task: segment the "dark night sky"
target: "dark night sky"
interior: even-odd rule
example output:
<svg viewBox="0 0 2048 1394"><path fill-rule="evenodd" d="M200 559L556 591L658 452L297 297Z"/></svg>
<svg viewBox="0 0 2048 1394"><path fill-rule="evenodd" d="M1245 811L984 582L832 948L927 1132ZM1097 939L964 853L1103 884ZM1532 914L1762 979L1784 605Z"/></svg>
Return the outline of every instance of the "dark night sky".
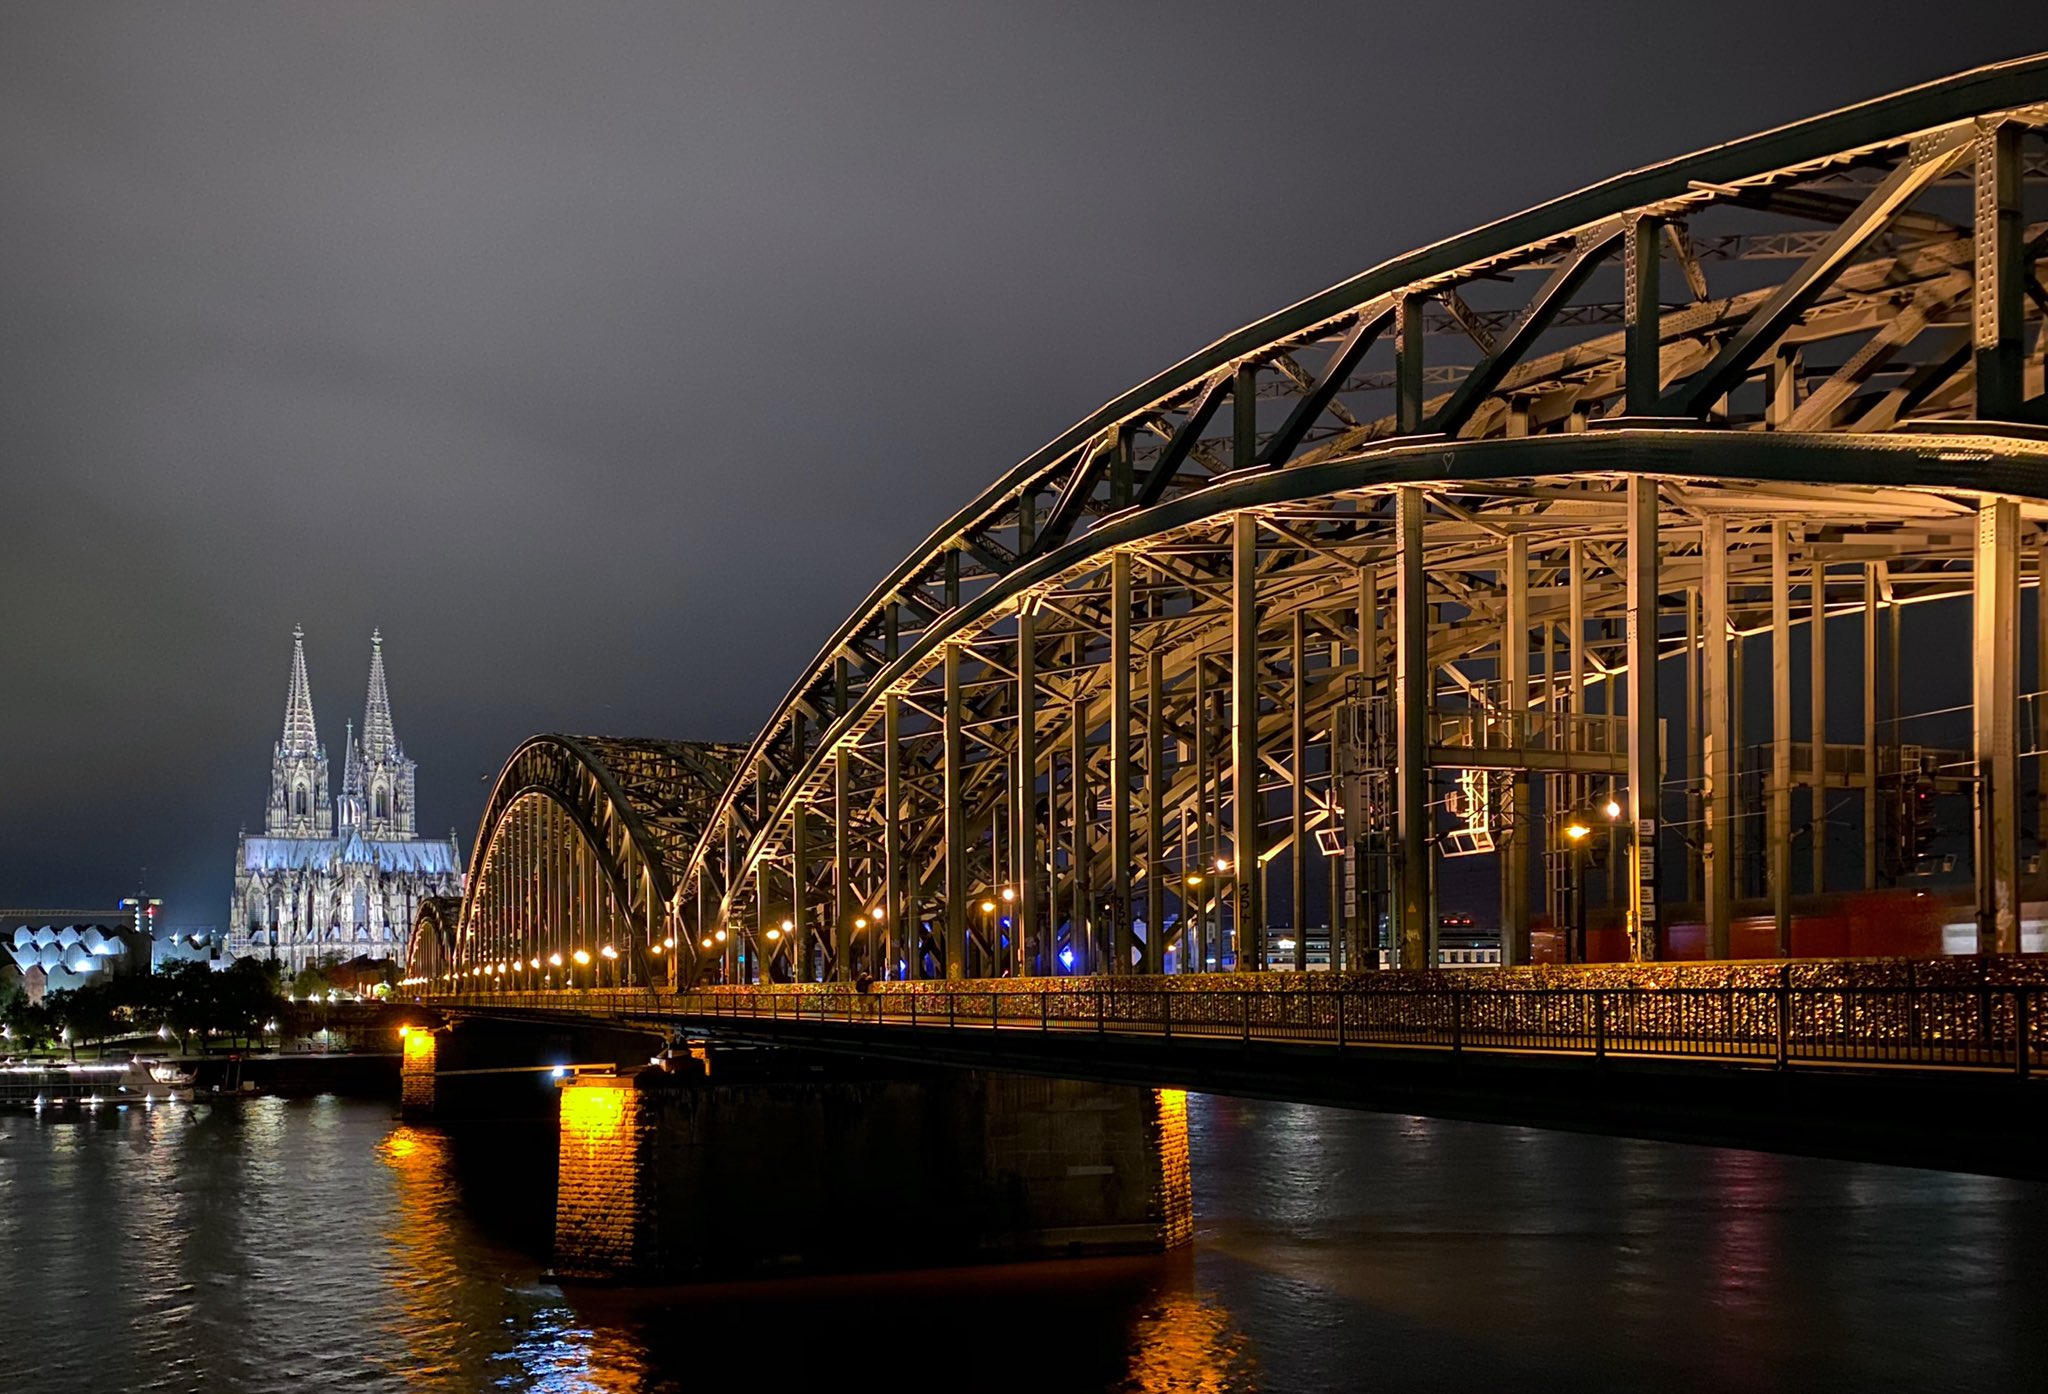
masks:
<svg viewBox="0 0 2048 1394"><path fill-rule="evenodd" d="M162 5L11 2L0 15L0 905L103 904L131 891L140 866L178 924L224 920L237 827L260 824L295 622L305 624L316 706L339 785L343 718L360 716L371 626L383 627L399 736L419 763L423 831L458 827L467 852L489 778L517 739L540 729L731 738L747 736L832 626L942 515L1100 401L1213 338L1376 261L1627 168L2042 45L2038 10L2012 0L1941 5L1941 23L1888 24L1878 4L1524 5Z"/></svg>

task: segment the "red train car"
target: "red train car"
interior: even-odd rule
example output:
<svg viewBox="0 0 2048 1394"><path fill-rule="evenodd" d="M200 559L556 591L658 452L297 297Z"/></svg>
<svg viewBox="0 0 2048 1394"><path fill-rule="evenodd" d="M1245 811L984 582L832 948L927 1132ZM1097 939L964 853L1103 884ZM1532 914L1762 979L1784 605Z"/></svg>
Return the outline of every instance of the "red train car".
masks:
<svg viewBox="0 0 2048 1394"><path fill-rule="evenodd" d="M1794 898L1790 956L1802 958L1873 957L1923 957L1975 952L1974 902L1967 888L1899 888ZM1699 903L1668 905L1657 932L1657 957L1675 962L1708 958L1707 930ZM1751 899L1738 902L1730 926L1730 957L1742 959L1779 957L1774 917L1768 901ZM1616 907L1599 907L1588 913L1582 962L1622 962L1630 957L1625 919ZM1566 932L1544 919L1532 928L1532 956L1537 963L1571 962ZM2048 906L2030 902L2023 907L2023 948L2038 952Z"/></svg>

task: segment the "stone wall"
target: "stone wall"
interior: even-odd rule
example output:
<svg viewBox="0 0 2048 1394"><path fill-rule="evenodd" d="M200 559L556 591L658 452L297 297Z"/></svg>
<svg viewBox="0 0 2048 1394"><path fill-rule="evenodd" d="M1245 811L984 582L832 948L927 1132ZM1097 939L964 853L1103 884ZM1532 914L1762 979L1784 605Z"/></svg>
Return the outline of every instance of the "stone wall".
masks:
<svg viewBox="0 0 2048 1394"><path fill-rule="evenodd" d="M658 1226L655 1188L647 1183L656 1159L656 1138L660 1112L629 1075L584 1075L563 1081L560 1101L554 1268L560 1277L601 1278L637 1274L646 1268Z"/></svg>
<svg viewBox="0 0 2048 1394"><path fill-rule="evenodd" d="M431 1030L416 1026L405 1029L402 1039L401 1085L401 1116L410 1120L423 1119L433 1116L437 1103L437 1038Z"/></svg>

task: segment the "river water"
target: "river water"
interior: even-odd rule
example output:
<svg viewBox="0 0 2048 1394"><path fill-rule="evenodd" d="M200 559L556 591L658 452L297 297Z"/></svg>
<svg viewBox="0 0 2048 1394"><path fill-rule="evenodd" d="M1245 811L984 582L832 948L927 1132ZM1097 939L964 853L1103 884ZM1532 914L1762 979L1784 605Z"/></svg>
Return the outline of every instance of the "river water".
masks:
<svg viewBox="0 0 2048 1394"><path fill-rule="evenodd" d="M400 1125L383 1104L327 1098L100 1111L87 1120L0 1114L0 1383L5 1391L774 1390L1274 1391L1570 1388L1578 1390L2018 1389L2048 1387L2048 1185L1883 1167L1211 1098L1189 1101L1199 1232L1193 1251L1170 1257L643 1292L557 1288L542 1281L551 1159L546 1132L532 1125L473 1125L455 1133Z"/></svg>

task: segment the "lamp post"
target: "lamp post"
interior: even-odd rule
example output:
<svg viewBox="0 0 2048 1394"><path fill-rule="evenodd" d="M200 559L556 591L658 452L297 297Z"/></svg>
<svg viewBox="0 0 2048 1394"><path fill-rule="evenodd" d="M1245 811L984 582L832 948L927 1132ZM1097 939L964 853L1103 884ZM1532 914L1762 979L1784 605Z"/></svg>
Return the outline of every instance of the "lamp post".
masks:
<svg viewBox="0 0 2048 1394"><path fill-rule="evenodd" d="M1593 850L1593 835L1597 826L1605 824L1610 847L1625 811L1619 799L1611 794L1597 809L1575 811L1565 815L1561 829L1566 849L1571 859L1568 896L1570 900L1567 959L1573 962L1586 962L1587 914L1586 910L1585 871L1587 861Z"/></svg>
<svg viewBox="0 0 2048 1394"><path fill-rule="evenodd" d="M1009 971L1013 976L1022 977L1026 975L1024 939L1015 922L1014 909L1017 894L1014 887L1006 885L1000 888L1001 911L995 930L996 938L994 946L1000 963L1002 954L1002 931L1007 927L1009 934Z"/></svg>
<svg viewBox="0 0 2048 1394"><path fill-rule="evenodd" d="M1248 925L1244 913L1243 878L1235 874L1232 861L1228 857L1217 856L1211 866L1219 911L1227 895L1230 900L1232 916L1233 969L1244 971L1249 962L1262 967L1264 962L1264 944L1253 945L1253 936L1263 934L1262 927Z"/></svg>

